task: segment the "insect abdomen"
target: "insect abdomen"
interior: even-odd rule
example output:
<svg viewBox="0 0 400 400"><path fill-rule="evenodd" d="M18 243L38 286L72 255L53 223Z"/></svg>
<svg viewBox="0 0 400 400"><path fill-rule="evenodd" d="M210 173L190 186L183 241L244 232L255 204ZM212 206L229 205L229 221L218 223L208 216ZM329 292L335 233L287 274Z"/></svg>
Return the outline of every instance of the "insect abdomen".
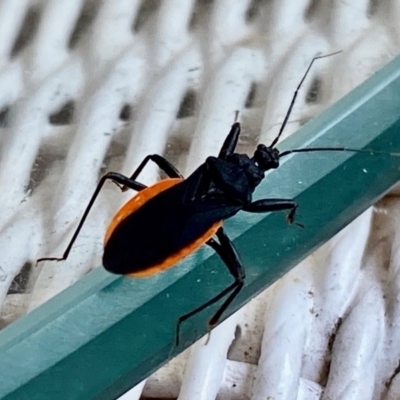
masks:
<svg viewBox="0 0 400 400"><path fill-rule="evenodd" d="M120 209L112 221L106 233L103 260L104 268L113 273L136 276L147 276L170 267L186 256L194 251L212 237L221 225L220 221L209 220L199 217L200 223L193 223L193 218L199 219L193 207L186 207L175 200L174 189L167 194L161 193L182 181L178 179L168 179L159 182L152 186L140 192Z"/></svg>

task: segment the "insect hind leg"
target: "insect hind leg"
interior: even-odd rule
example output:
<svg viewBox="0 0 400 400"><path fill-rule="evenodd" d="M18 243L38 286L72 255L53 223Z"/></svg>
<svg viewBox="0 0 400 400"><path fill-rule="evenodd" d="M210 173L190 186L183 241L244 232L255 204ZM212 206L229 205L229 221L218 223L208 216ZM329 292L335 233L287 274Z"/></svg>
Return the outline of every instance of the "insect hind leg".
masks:
<svg viewBox="0 0 400 400"><path fill-rule="evenodd" d="M39 258L36 262L36 264L43 261L61 261L66 260L73 245L76 240L85 221L92 207L104 184L108 179L119 185L135 190L140 191L146 188L146 186L136 181L121 174L114 172L109 172L102 177L99 182L92 196L76 229L73 236L64 252L62 257L51 257Z"/></svg>
<svg viewBox="0 0 400 400"><path fill-rule="evenodd" d="M180 317L177 323L175 343L178 347L180 336L180 329L181 325L184 321L218 301L229 293L231 293L229 296L216 312L210 319L208 324L210 328L216 325L223 313L237 296L244 284L245 274L243 265L233 244L222 228L220 228L216 234L219 240L219 244L215 239L210 239L206 244L213 248L221 258L228 268L235 281L220 293L196 309Z"/></svg>

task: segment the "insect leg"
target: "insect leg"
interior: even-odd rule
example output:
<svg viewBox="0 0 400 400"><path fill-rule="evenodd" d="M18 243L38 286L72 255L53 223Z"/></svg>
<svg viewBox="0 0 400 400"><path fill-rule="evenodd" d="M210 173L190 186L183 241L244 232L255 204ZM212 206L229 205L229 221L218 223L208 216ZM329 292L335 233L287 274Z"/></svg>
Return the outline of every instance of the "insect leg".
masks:
<svg viewBox="0 0 400 400"><path fill-rule="evenodd" d="M138 167L134 172L130 178L130 179L135 180L141 172L149 160L153 161L158 167L166 173L168 177L173 178L184 178L178 170L168 160L161 156L157 154L152 154L154 155L149 155L145 157Z"/></svg>
<svg viewBox="0 0 400 400"><path fill-rule="evenodd" d="M240 123L236 122L232 125L232 127L230 133L229 133L224 142L219 153L218 158L222 159L226 159L227 157L228 156L234 152L238 141L241 129L240 127Z"/></svg>
<svg viewBox="0 0 400 400"><path fill-rule="evenodd" d="M133 173L130 179L135 181L146 165L150 160L154 162L159 168L165 172L168 177L173 178L178 178L185 179L181 174L168 160L161 156L157 154L152 154L154 155L149 155L145 157L137 168ZM128 185L122 185L124 186L117 185L120 186L121 191L125 192L129 187Z"/></svg>
<svg viewBox="0 0 400 400"><path fill-rule="evenodd" d="M290 224L294 223L295 214L298 207L298 205L294 200L290 199L262 199L253 202L243 207L243 210L248 212L257 213L273 212L275 211L290 210L286 218L288 223ZM298 224L299 226L303 225Z"/></svg>
<svg viewBox="0 0 400 400"><path fill-rule="evenodd" d="M211 183L210 169L206 162L203 172L196 181L191 181L192 185L188 187L188 197L192 200L200 197L209 191ZM241 129L239 124L241 123L235 122L232 126L230 131L223 144L219 153L218 158L214 157L210 157L210 159L223 160L225 159L234 152L238 141Z"/></svg>
<svg viewBox="0 0 400 400"><path fill-rule="evenodd" d="M110 180L120 185L139 191L143 190L146 186L127 177L121 174L113 172L109 172L101 178L92 196L76 229L73 236L61 258L51 257L41 258L37 260L37 263L44 261L59 261L66 260L71 249L86 219L94 203L106 180Z"/></svg>
<svg viewBox="0 0 400 400"><path fill-rule="evenodd" d="M206 243L215 250L227 266L230 272L235 279L233 283L216 296L194 310L180 317L177 324L176 335L176 345L179 345L179 339L180 327L183 322L194 315L218 301L230 292L232 292L215 314L209 319L209 327L212 327L218 323L218 321L223 313L241 290L244 284L245 274L243 265L233 244L225 233L222 227L216 232L220 243L219 243L213 239L211 239Z"/></svg>
<svg viewBox="0 0 400 400"><path fill-rule="evenodd" d="M214 315L210 318L209 322L209 326L212 327L218 323L218 321L223 313L228 307L240 291L244 285L245 273L243 264L233 244L229 238L226 234L222 227L216 233L220 243L220 247L221 251L216 250L223 260L228 268L230 272L235 279L234 286L234 290L228 298L221 306Z"/></svg>

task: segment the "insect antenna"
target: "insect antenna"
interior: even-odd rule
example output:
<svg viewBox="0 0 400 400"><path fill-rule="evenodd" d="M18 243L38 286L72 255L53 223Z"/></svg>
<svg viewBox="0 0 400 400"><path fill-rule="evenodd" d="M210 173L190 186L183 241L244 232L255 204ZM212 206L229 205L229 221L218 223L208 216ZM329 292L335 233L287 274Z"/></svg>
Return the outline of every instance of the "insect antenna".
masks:
<svg viewBox="0 0 400 400"><path fill-rule="evenodd" d="M276 145L280 138L285 128L292 111L294 105L299 91L307 76L313 64L316 60L332 56L337 54L341 52L342 51L338 51L336 52L320 56L314 57L308 67L305 73L297 87L292 98L291 102L280 129L278 134L269 147L272 148Z"/></svg>
<svg viewBox="0 0 400 400"><path fill-rule="evenodd" d="M280 153L278 158L281 158L293 153L319 152L323 151L340 152L367 153L371 155L375 155L382 154L400 157L400 153L380 151L364 149L356 149L344 147L318 147L314 148L307 148L287 150ZM312 67L313 64L316 60L332 56L341 53L341 50L336 52L324 55L314 57L311 61L308 67L296 89L293 96L289 107L279 131L269 148L274 148L278 142L286 126L289 122L289 118L292 112L299 91Z"/></svg>
<svg viewBox="0 0 400 400"><path fill-rule="evenodd" d="M317 147L315 148L307 148L287 150L282 152L279 154L279 158L281 158L290 154L295 153L317 152L326 151L333 151L361 153L367 153L371 155L378 154L383 154L398 157L400 156L400 153L371 150L363 149L357 149L341 147L335 147L329 148L321 147Z"/></svg>

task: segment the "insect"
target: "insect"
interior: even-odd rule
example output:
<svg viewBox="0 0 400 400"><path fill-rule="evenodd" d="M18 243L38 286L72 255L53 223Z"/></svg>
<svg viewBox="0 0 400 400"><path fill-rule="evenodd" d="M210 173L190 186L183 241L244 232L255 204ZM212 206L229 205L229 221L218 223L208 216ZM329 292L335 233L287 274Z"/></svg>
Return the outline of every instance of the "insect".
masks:
<svg viewBox="0 0 400 400"><path fill-rule="evenodd" d="M289 150L280 153L276 146L287 123L299 90L314 62L332 54L313 58L297 88L278 134L270 146L259 144L252 157L242 154L235 153L241 129L239 122L235 122L224 142L217 157L210 156L186 180L175 167L162 156L155 154L146 156L130 177L112 171L102 177L62 258L40 258L38 262L49 260L61 261L66 259L95 201L105 182L110 180L120 186L122 191L132 189L139 193L128 201L117 213L109 225L105 237L103 259L104 268L113 273L134 277L147 277L169 268L204 244L213 248L227 267L235 281L220 293L192 311L180 317L177 324L176 345L179 345L179 327L187 319L223 298L228 296L209 321L210 328L216 325L224 312L236 297L244 285L245 279L245 269L238 253L222 226L222 221L232 217L240 211L252 213L262 213L287 210L287 222L293 224L298 205L293 199L261 199L253 201L253 193L264 177L266 171L278 168L281 157L297 152L324 151L359 151L345 148L310 148ZM166 173L168 178L148 187L138 181L139 174L150 160Z"/></svg>

